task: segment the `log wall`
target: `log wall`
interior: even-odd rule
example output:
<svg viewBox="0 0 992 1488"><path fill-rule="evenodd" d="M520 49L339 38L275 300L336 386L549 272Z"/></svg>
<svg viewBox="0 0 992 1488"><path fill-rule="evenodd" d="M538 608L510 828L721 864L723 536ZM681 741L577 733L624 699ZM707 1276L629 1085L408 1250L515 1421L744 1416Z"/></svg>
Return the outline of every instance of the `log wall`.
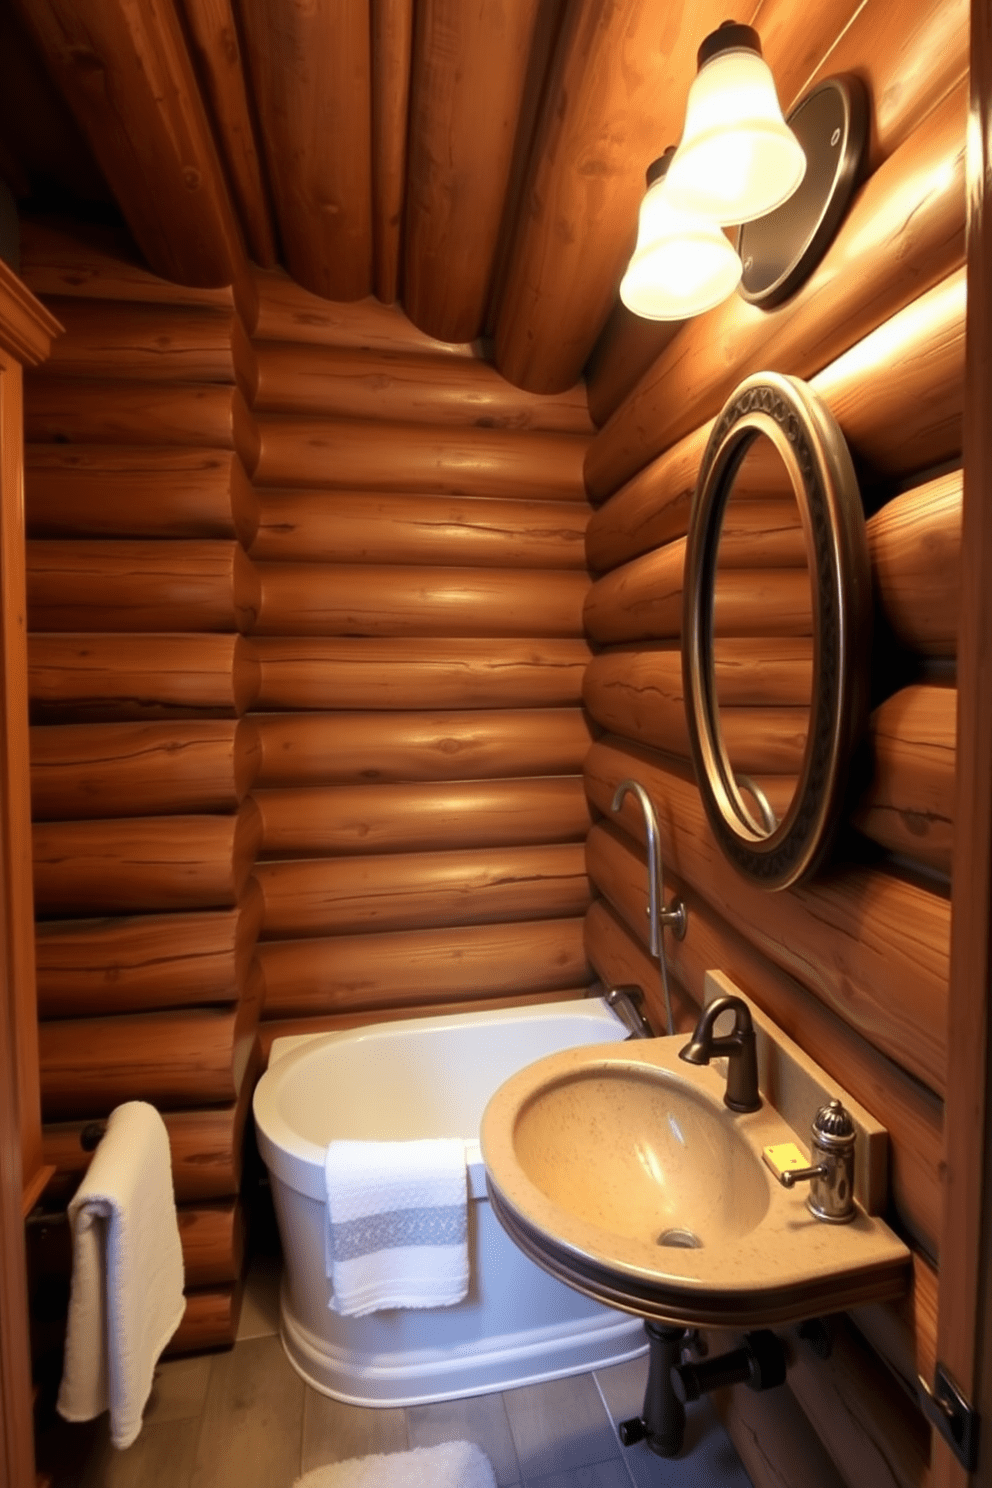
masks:
<svg viewBox="0 0 992 1488"><path fill-rule="evenodd" d="M84 1170L80 1125L126 1099L147 1098L164 1111L170 1134L191 1302L179 1347L226 1342L235 1323L243 1231L238 1195L245 1114L261 1056L279 1033L413 1013L574 996L592 980L582 938L589 893L583 846L591 816L580 773L591 735L581 705L586 597L584 459L592 429L581 388L552 399L516 392L467 348L436 343L381 306L329 307L277 275L256 274L261 334L250 340L228 298L178 290L103 252L27 232L26 268L67 326L55 364L29 386L27 495L33 824L46 1156L58 1169L51 1196L64 1198Z"/></svg>
<svg viewBox="0 0 992 1488"><path fill-rule="evenodd" d="M914 62L916 22L906 6L867 5L849 28L837 27L845 62L871 81L898 69L903 126L892 127L879 91L868 174L824 263L797 295L777 310L762 312L736 298L663 337L633 388L620 371L621 327L597 359L592 402L607 417L586 458L586 480L596 510L587 530L587 553L595 578L584 612L595 652L585 676L584 703L602 734L586 756L586 789L596 817L587 841L587 865L596 897L586 917L586 950L603 981L647 976L654 1017L662 1018L659 978L644 954L646 878L643 823L629 800L617 818L608 809L617 782L632 775L648 787L659 813L666 877L689 905L689 934L669 947L675 983L688 1000L700 1000L705 970L719 965L887 1126L892 1139L891 1221L914 1249L917 1285L906 1305L859 1314L824 1370L799 1351L776 1416L734 1391L725 1403L727 1419L757 1485L817 1477L818 1461L802 1443L816 1440L842 1483L928 1483L929 1435L910 1398L933 1357L940 1218L955 763L955 661L961 513L961 421L963 402L966 83L951 77L935 94L930 70ZM764 368L808 379L834 413L853 453L866 512L875 599L874 642L862 654L871 671L872 714L843 829L828 865L808 884L773 895L754 889L723 859L708 826L690 760L681 675L680 636L685 538L694 480L714 416L738 380ZM751 491L736 505L720 572L718 682L731 757L769 789L795 772L795 736L809 684L809 629L795 603L789 521ZM805 46L804 18L782 6L775 11L775 46ZM954 55L966 44L966 17L949 5L938 8L955 27ZM893 45L875 53L869 12L890 31ZM775 1450L755 1453L753 1435L763 1417ZM762 595L759 626L747 621L745 598ZM892 1388L893 1369L909 1393Z"/></svg>

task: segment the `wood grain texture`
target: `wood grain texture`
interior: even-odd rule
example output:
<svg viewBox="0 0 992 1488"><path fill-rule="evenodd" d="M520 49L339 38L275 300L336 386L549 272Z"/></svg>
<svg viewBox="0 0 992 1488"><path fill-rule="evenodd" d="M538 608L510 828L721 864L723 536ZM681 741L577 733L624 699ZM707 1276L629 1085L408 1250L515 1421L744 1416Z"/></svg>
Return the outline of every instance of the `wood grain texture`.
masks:
<svg viewBox="0 0 992 1488"><path fill-rule="evenodd" d="M39 1026L42 1108L46 1121L105 1115L124 1100L142 1099L164 1108L230 1104L235 1100L248 1066L255 1025L245 1008L239 1014L193 1009L180 1012L161 1012L115 1017L46 1021Z"/></svg>
<svg viewBox="0 0 992 1488"><path fill-rule="evenodd" d="M458 999L468 1008L474 999L513 994L526 987L538 992L577 987L590 978L582 943L582 920L578 918L497 925L400 931L389 933L263 943L257 948L262 1004L267 1018L384 1008L417 1008L425 1004Z"/></svg>
<svg viewBox="0 0 992 1488"><path fill-rule="evenodd" d="M301 786L279 790L254 790L251 800L260 817L261 858L299 858L334 854L407 853L425 854L440 849L506 847L542 843L582 842L591 819L580 775L530 779L474 780L454 783L444 782Z"/></svg>
<svg viewBox="0 0 992 1488"><path fill-rule="evenodd" d="M909 14L902 0L870 0L867 4L852 6L849 24L840 26L827 39L793 8L780 0L778 4L763 3L757 19L765 57L769 60L786 113L811 88L826 76L853 72L867 85L871 99L867 168L869 175L903 145L967 72L968 16L965 0L948 0ZM594 350L587 373L591 411L597 425L603 425L666 348L680 324L651 323L638 318L618 303Z"/></svg>
<svg viewBox="0 0 992 1488"><path fill-rule="evenodd" d="M227 910L42 921L37 926L39 1005L43 1018L76 1017L236 1002L252 951L258 919L234 909Z"/></svg>
<svg viewBox="0 0 992 1488"><path fill-rule="evenodd" d="M786 304L769 312L733 299L683 328L597 437L587 459L586 474L590 493L602 500L650 461L718 411L739 380L766 365L808 380L960 267L964 255L964 195L965 85L960 83L905 145L868 180L818 270Z"/></svg>
<svg viewBox="0 0 992 1488"><path fill-rule="evenodd" d="M492 781L500 777L573 775L578 774L592 737L586 718L578 708L508 709L435 712L255 714L239 725L237 748L239 776L255 788L270 787L418 781Z"/></svg>
<svg viewBox="0 0 992 1488"><path fill-rule="evenodd" d="M932 656L952 657L956 652L961 569L962 471L955 471L898 496L871 517L867 529L876 604L890 633L909 651Z"/></svg>
<svg viewBox="0 0 992 1488"><path fill-rule="evenodd" d="M252 863L251 845L238 832L238 816L181 816L36 823L33 830L36 911L43 916L122 914L147 911L224 908L234 904Z"/></svg>
<svg viewBox="0 0 992 1488"><path fill-rule="evenodd" d="M402 490L440 494L556 500L585 502L582 466L588 439L577 435L480 429L458 431L415 425L262 415L256 421L261 450L256 463L247 466L259 485Z"/></svg>
<svg viewBox="0 0 992 1488"><path fill-rule="evenodd" d="M754 1488L794 1488L798 1482L806 1488L848 1488L788 1386L779 1390L757 1393L744 1389L714 1391L713 1399L716 1411L737 1451Z"/></svg>
<svg viewBox="0 0 992 1488"><path fill-rule="evenodd" d="M45 302L66 329L40 376L124 378L158 382L206 382L233 385L236 373L232 340L236 315L232 309L138 304L132 301L112 302L58 295Z"/></svg>
<svg viewBox="0 0 992 1488"><path fill-rule="evenodd" d="M241 1299L240 1287L227 1286L190 1292L186 1298L186 1308L181 1322L165 1350L164 1357L169 1358L231 1347L236 1339Z"/></svg>
<svg viewBox="0 0 992 1488"><path fill-rule="evenodd" d="M264 268L274 267L278 253L264 175L251 114L244 63L240 47L238 27L231 0L180 0L213 122L251 257Z"/></svg>
<svg viewBox="0 0 992 1488"><path fill-rule="evenodd" d="M589 434L593 433L582 383L554 397L541 397L515 388L480 359L346 348L285 342L256 341L249 401L256 411L431 424Z"/></svg>
<svg viewBox="0 0 992 1488"><path fill-rule="evenodd" d="M373 277L376 297L387 305L398 299L401 241L406 170L408 114L413 36L413 0L371 0L372 148Z"/></svg>
<svg viewBox="0 0 992 1488"><path fill-rule="evenodd" d="M573 385L610 311L625 260L632 250L646 167L679 133L686 91L694 74L696 47L726 17L716 4L673 5L662 18L646 0L628 0L605 8L594 0L583 0L566 14L537 129L495 325L496 365L508 380L538 392L554 392ZM738 18L748 22L756 7L751 5Z"/></svg>
<svg viewBox="0 0 992 1488"><path fill-rule="evenodd" d="M427 0L416 8L410 110L404 257L404 304L413 322L437 338L455 341L472 339L483 330L513 152L516 126L524 94L529 54L539 8L537 0L515 0L466 6L457 0Z"/></svg>
<svg viewBox="0 0 992 1488"><path fill-rule="evenodd" d="M889 850L949 874L954 838L954 794L958 692L952 687L912 686L893 695L872 713L868 732L874 771L852 814L852 823L863 833Z"/></svg>
<svg viewBox="0 0 992 1488"><path fill-rule="evenodd" d="M368 637L331 640L259 638L246 643L259 675L256 705L261 709L353 708L362 710L477 709L574 706L580 701L583 672L590 653L585 641L547 639L542 641L454 639L427 641L403 637Z"/></svg>
<svg viewBox="0 0 992 1488"><path fill-rule="evenodd" d="M232 717L241 712L255 688L254 663L247 656L238 666L238 643L233 635L152 635L140 636L77 634L73 635L34 635L29 638L29 684L32 721L56 723L69 720L113 721L206 716Z"/></svg>
<svg viewBox="0 0 992 1488"><path fill-rule="evenodd" d="M256 531L249 550L253 560L452 566L475 566L514 569L586 569L583 547L587 513L579 503L379 493L264 489L258 492Z"/></svg>
<svg viewBox="0 0 992 1488"><path fill-rule="evenodd" d="M796 1041L815 1048L817 1061L886 1126L890 1136L890 1183L893 1208L908 1233L935 1255L938 1243L941 1194L942 1108L939 1100L774 963L753 944L746 931L735 927L701 895L679 879L666 877L666 891L682 895L690 912L686 939L665 944L671 968L692 999L702 1000L705 972L719 966ZM605 869L610 877L599 886L612 897L595 900L586 917L585 942L588 957L604 982L615 984L639 969L638 957L646 959L643 918L647 882L644 855L616 839L610 845L602 838L594 846L600 873ZM655 987L656 1028L662 1026L656 970L651 981L632 980L648 988Z"/></svg>
<svg viewBox="0 0 992 1488"><path fill-rule="evenodd" d="M243 557L237 543L217 540L98 540L47 539L27 543L29 624L33 632L168 632L232 631L237 628L239 557Z"/></svg>
<svg viewBox="0 0 992 1488"><path fill-rule="evenodd" d="M191 814L233 811L238 803L234 771L235 726L233 722L200 720L187 722L72 724L33 729L31 736L31 792L33 821L182 813Z"/></svg>
<svg viewBox="0 0 992 1488"><path fill-rule="evenodd" d="M582 842L541 846L488 846L484 849L292 860L257 864L253 875L262 903L261 930L263 943L310 936L345 935L442 927L560 919L583 914L590 903Z"/></svg>
<svg viewBox="0 0 992 1488"><path fill-rule="evenodd" d="M174 1188L177 1202L184 1203L233 1195L238 1192L241 1170L243 1129L249 1103L247 1085L243 1084L238 1101L225 1106L195 1110L164 1112L163 1118L169 1137ZM79 1121L46 1124L43 1135L45 1160L57 1168L48 1197L60 1204L69 1198L87 1169L92 1155L82 1148L79 1138L84 1123Z"/></svg>
<svg viewBox="0 0 992 1488"><path fill-rule="evenodd" d="M253 511L249 484L237 456L228 450L103 446L67 446L35 444L26 449L25 516L29 538L123 538L230 539L246 530Z"/></svg>
<svg viewBox="0 0 992 1488"><path fill-rule="evenodd" d="M296 563L254 565L255 588L249 600L247 590L239 606L239 622L247 633L260 636L297 636L580 637L583 633L582 606L590 585L585 574L561 571L508 571L492 568L444 568L405 566ZM192 605L184 618L192 618Z"/></svg>
<svg viewBox="0 0 992 1488"><path fill-rule="evenodd" d="M195 1205L180 1205L177 1211L178 1226L183 1253L186 1288L196 1288L234 1282L240 1277L244 1258L245 1238L245 1216L239 1199Z"/></svg>
<svg viewBox="0 0 992 1488"><path fill-rule="evenodd" d="M286 266L292 277L308 290L332 300L357 300L370 293L372 280L372 239L370 29L368 0L344 0L332 7L286 6L275 0L242 0L240 16Z"/></svg>
<svg viewBox="0 0 992 1488"><path fill-rule="evenodd" d="M258 456L258 439L251 416L238 389L221 384L157 384L125 380L41 377L31 380L25 410L25 438L29 441L53 444L168 446L237 450L246 469L252 471Z"/></svg>
<svg viewBox="0 0 992 1488"><path fill-rule="evenodd" d="M607 813L618 782L636 772L657 803L665 861L774 962L798 980L889 1057L940 1095L946 1078L945 1045L940 1033L946 996L950 921L949 904L936 894L871 868L848 866L821 876L810 885L769 896L743 882L718 851L706 823L697 788L641 748L605 741L592 745L586 765L587 790L594 804ZM624 806L625 829L640 837L643 827ZM897 1004L890 995L893 984L901 988Z"/></svg>
<svg viewBox="0 0 992 1488"><path fill-rule="evenodd" d="M858 1330L886 1362L911 1396L918 1396L920 1377L931 1380L936 1362L938 1276L934 1266L919 1253L913 1252L913 1286L910 1295L899 1303L879 1304L852 1310L850 1318Z"/></svg>
<svg viewBox="0 0 992 1488"><path fill-rule="evenodd" d="M206 288L183 285L151 272L124 226L38 217L21 221L21 275L36 295L97 299L110 302L129 301L144 305L196 306L229 309L236 303L232 287Z"/></svg>
<svg viewBox="0 0 992 1488"><path fill-rule="evenodd" d="M433 355L473 358L480 355L480 348L472 343L446 343L437 341L416 328L398 305L387 305L372 297L350 302L330 301L305 289L282 269L269 272L255 271L253 277L257 298L256 314L244 324L255 342L290 341L294 343L380 351L417 352Z"/></svg>
<svg viewBox="0 0 992 1488"><path fill-rule="evenodd" d="M81 127L152 270L166 278L203 286L230 285L243 269L244 251L239 227L175 8L170 0L160 0L153 6L136 7L121 0L98 0L84 5L33 1L17 7Z"/></svg>

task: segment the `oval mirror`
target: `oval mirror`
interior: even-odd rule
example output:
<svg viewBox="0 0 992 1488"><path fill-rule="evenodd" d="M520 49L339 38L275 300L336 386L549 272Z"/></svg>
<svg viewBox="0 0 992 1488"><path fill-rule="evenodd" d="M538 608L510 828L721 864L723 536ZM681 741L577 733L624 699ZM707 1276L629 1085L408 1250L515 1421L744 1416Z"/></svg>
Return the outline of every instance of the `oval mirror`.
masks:
<svg viewBox="0 0 992 1488"><path fill-rule="evenodd" d="M769 889L781 889L810 876L821 863L842 811L851 756L867 719L871 594L867 541L860 493L846 443L829 410L805 383L779 374L758 373L741 383L717 418L700 469L691 512L686 554L682 658L687 717L696 773L707 816L724 853L743 875Z"/></svg>

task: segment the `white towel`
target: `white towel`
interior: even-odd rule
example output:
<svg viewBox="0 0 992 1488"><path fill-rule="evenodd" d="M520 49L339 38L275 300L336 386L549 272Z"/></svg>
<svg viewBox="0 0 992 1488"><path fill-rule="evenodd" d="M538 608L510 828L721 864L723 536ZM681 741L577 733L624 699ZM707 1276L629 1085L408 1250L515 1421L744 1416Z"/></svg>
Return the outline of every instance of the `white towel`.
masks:
<svg viewBox="0 0 992 1488"><path fill-rule="evenodd" d="M329 1306L342 1315L361 1316L383 1308L448 1306L462 1300L468 1287L466 1144L460 1139L432 1139L406 1142L333 1141L328 1147L325 1163L328 1210L326 1270L334 1288Z"/></svg>
<svg viewBox="0 0 992 1488"><path fill-rule="evenodd" d="M427 1448L416 1448L403 1453L375 1455L326 1465L313 1470L297 1480L293 1488L496 1488L494 1475L490 1462L478 1446L473 1443L458 1441Z"/></svg>
<svg viewBox="0 0 992 1488"><path fill-rule="evenodd" d="M73 1268L63 1375L56 1407L67 1421L88 1421L109 1407L111 1441L123 1450L138 1436L158 1357L180 1323L185 1309L183 1261L174 1198L169 1140L162 1118L151 1105L132 1101L114 1110L82 1183L67 1208L73 1236Z"/></svg>

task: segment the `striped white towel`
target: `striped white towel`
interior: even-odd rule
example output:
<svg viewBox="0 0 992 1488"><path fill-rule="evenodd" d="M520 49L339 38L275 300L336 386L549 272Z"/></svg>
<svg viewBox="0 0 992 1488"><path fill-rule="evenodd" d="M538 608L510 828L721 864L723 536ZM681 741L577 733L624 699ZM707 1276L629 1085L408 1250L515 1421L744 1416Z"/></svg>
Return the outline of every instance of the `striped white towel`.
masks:
<svg viewBox="0 0 992 1488"><path fill-rule="evenodd" d="M467 1193L465 1143L460 1139L434 1139L403 1142L333 1141L327 1149L325 1168L328 1205L326 1268L333 1287L330 1307L342 1315L359 1316L387 1308L422 1308L451 1305L462 1300L468 1290Z"/></svg>

